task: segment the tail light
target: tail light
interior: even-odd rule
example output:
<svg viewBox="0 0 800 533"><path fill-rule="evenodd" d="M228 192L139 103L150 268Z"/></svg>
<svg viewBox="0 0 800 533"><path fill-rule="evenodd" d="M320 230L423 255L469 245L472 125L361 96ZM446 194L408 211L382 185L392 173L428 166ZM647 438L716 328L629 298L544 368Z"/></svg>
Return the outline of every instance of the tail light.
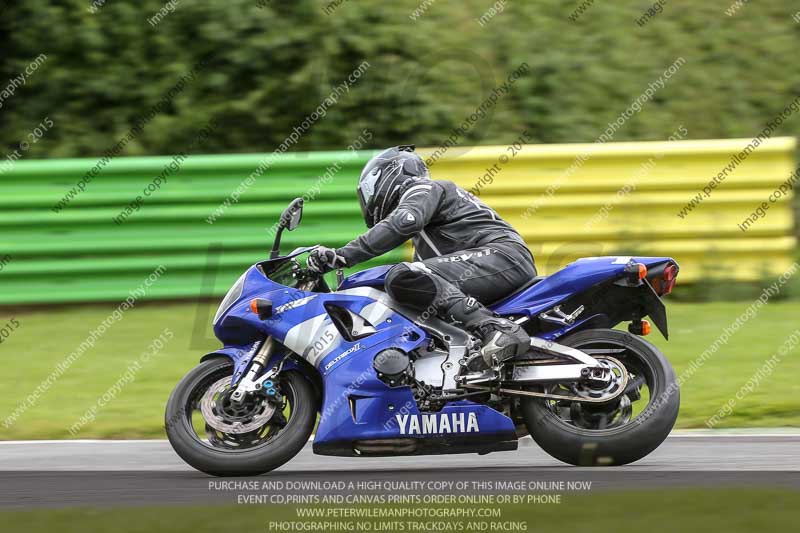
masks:
<svg viewBox="0 0 800 533"><path fill-rule="evenodd" d="M664 268L662 275L651 280L654 290L661 296L665 295L670 293L674 287L678 271L677 264L671 263Z"/></svg>

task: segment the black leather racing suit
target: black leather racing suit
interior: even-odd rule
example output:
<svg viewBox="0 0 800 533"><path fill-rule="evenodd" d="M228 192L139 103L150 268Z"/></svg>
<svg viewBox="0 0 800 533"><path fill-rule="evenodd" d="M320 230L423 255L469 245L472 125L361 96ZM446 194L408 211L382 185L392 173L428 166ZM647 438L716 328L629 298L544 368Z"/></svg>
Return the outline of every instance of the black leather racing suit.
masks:
<svg viewBox="0 0 800 533"><path fill-rule="evenodd" d="M522 237L493 210L473 195L451 182L416 179L404 185L397 207L385 218L368 231L337 251L350 266L383 254L412 239L415 250L414 263L401 263L390 270L386 280L386 290L394 298L420 311L433 307L437 315L468 327L492 315L484 306L511 294L536 276L534 261Z"/></svg>

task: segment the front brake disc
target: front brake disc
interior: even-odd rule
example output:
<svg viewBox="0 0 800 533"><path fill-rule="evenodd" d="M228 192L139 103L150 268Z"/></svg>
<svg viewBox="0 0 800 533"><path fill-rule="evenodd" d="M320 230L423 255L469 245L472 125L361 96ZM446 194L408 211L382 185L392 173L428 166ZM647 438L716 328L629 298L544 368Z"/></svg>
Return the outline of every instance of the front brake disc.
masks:
<svg viewBox="0 0 800 533"><path fill-rule="evenodd" d="M227 376L219 380L209 387L200 402L200 409L206 423L216 430L228 434L244 434L260 429L271 420L275 412L275 406L264 398L254 397L247 398L242 405L238 406L231 401L229 393L230 389L231 377Z"/></svg>

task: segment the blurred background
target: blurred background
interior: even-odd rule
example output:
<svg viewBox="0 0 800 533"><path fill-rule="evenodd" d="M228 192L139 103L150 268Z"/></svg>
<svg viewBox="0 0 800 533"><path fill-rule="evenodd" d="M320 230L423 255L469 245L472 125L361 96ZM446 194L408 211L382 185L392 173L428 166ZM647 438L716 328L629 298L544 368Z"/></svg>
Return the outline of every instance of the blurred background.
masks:
<svg viewBox="0 0 800 533"><path fill-rule="evenodd" d="M483 121L464 135L461 145L508 144L527 129L533 144L591 142L680 56L686 59L685 69L654 96L644 113L615 133L614 141L665 140L683 123L690 139L751 138L798 94L800 72L792 66L800 27L792 18L799 7L788 0L746 3L732 17L725 14L732 2L670 0L642 26L637 23L652 5L649 1L597 2L538 0L528 2L444 1L355 2L231 0L223 3L180 0L155 26L149 22L166 4L161 0L130 2L91 0L30 0L2 3L0 81L16 77L41 53L48 57L15 96L2 103L0 142L11 149L47 115L58 125L25 154L25 158L97 157L201 59L208 65L125 150L125 156L173 154L212 118L220 125L203 144L203 153L268 153L365 59L370 69L291 151L342 150L366 128L374 131L368 149L412 139L418 146L437 146L522 62L531 67ZM799 117L793 116L780 127L784 136L797 127ZM570 17L585 3L585 10L573 21Z"/></svg>
<svg viewBox="0 0 800 533"><path fill-rule="evenodd" d="M220 125L204 143L203 153L270 152L365 59L371 65L368 72L291 151L342 150L366 128L374 130L369 149L412 139L418 146L437 146L522 62L530 68L491 112L491 118L465 133L461 145L508 144L527 129L533 143L593 142L618 115L678 57L686 58L686 68L654 96L646 112L615 133L614 141L665 140L683 123L691 139L744 138L753 136L797 95L800 73L791 66L800 28L792 17L799 8L789 0L747 3L731 16L725 14L731 3L670 0L641 27L637 22L653 4L645 1L611 3L538 0L530 2L444 1L354 2L231 0L227 2L180 0L155 26L149 21L167 5L162 0L143 0L137 3L93 0L3 2L1 80L19 75L41 53L48 58L13 98L3 102L0 132L2 145L11 149L47 115L58 125L24 155L26 159L98 156L201 59L208 65L125 151L125 156L173 154L212 118ZM781 126L781 134L790 134L799 122L794 115ZM585 11L570 19L585 3Z"/></svg>
<svg viewBox="0 0 800 533"><path fill-rule="evenodd" d="M244 269L267 255L279 211L295 196L307 198L304 225L285 238L285 247L318 242L338 247L364 230L355 194L356 177L374 149L414 142L429 161L433 178L454 180L492 205L524 234L544 275L583 255L672 255L683 265L675 293L668 299L672 340L655 339L683 378L680 428L797 427L797 356L786 356L741 399L735 395L795 333L799 314L794 187L800 71L794 66L800 28L797 4L784 0L762 3L678 0L610 2L578 1L294 1L29 0L0 2L0 335L6 393L0 399L1 439L122 438L163 437L163 406L175 381L217 344L209 324L221 296ZM174 335L147 364L126 372L167 328ZM407 246L381 259L396 262L410 256ZM735 405L725 416L713 418L732 398Z"/></svg>

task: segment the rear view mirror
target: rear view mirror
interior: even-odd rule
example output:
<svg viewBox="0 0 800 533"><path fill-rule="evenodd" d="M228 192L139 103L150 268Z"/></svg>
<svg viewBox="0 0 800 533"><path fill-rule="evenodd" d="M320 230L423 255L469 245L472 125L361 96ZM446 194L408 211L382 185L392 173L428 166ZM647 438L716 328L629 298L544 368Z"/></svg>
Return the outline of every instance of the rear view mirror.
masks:
<svg viewBox="0 0 800 533"><path fill-rule="evenodd" d="M303 198L295 198L282 213L279 221L272 250L270 253L270 258L274 258L279 257L282 232L286 229L292 231L298 227L302 219L302 214L304 201Z"/></svg>
<svg viewBox="0 0 800 533"><path fill-rule="evenodd" d="M282 224L290 231L292 231L300 225L302 218L303 206L304 202L302 198L296 198L287 208L283 213L281 219Z"/></svg>

